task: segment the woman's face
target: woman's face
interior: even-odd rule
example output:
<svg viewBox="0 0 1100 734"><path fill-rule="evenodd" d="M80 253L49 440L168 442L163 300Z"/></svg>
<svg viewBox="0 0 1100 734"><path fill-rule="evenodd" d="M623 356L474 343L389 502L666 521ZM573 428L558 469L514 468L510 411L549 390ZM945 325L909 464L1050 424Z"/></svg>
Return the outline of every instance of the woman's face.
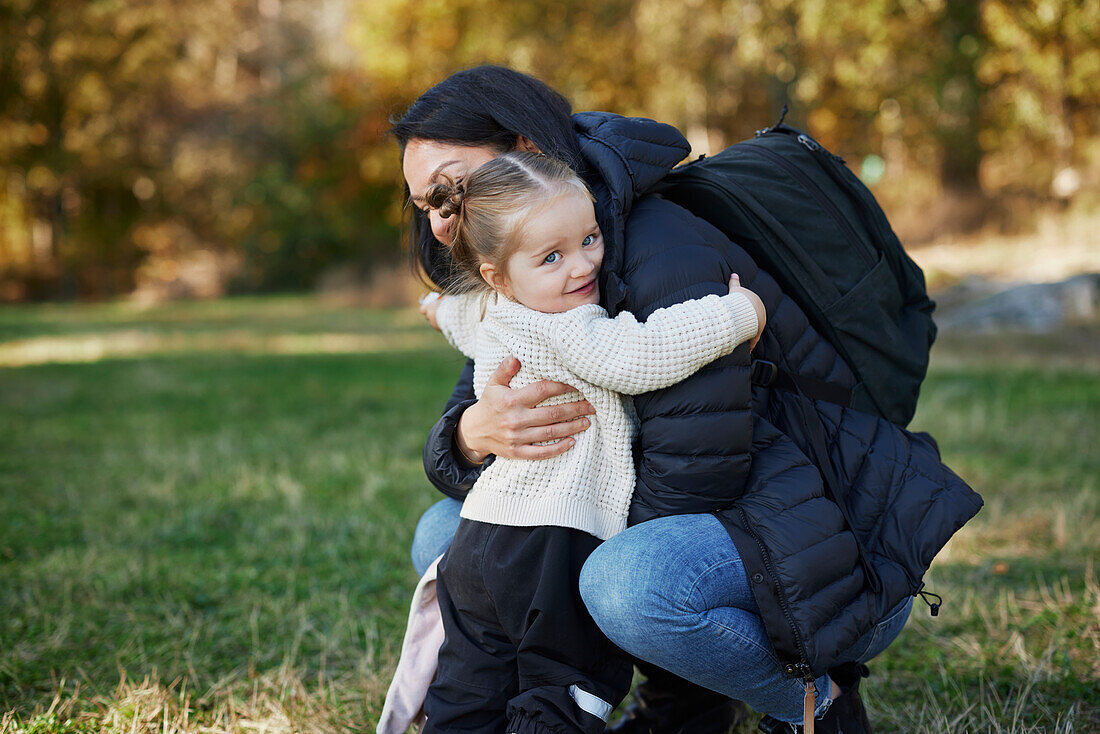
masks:
<svg viewBox="0 0 1100 734"><path fill-rule="evenodd" d="M452 241L450 230L453 218L442 219L437 209L430 209L422 197L437 172L443 172L456 182L463 180L469 173L501 154L496 149L486 146L466 146L448 142L419 139L412 139L407 143L403 158L403 173L409 187L412 204L427 213L434 236L442 243L449 246Z"/></svg>

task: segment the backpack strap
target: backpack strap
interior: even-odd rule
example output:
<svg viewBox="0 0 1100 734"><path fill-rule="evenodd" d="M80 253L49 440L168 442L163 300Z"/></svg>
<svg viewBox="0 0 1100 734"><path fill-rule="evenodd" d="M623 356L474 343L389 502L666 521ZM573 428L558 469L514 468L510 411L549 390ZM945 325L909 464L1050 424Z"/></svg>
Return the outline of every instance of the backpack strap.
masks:
<svg viewBox="0 0 1100 734"><path fill-rule="evenodd" d="M866 550L856 534L856 527L852 520L847 503L847 487L840 482L836 469L828 449L827 439L822 418L807 396L799 395L797 402L803 416L814 461L823 477L826 493L840 511L855 541L858 556L865 575L865 582L874 592L879 593L882 589L882 582L868 555Z"/></svg>
<svg viewBox="0 0 1100 734"><path fill-rule="evenodd" d="M793 273L812 275L816 278L825 279L817 264L812 260L771 211L766 208L748 189L739 182L728 178L723 183L729 195L757 218L760 223L765 226L770 234L781 242L783 246L775 248L772 255L783 261L783 267ZM815 294L813 298L823 300L823 294ZM831 298L836 297L835 290Z"/></svg>
<svg viewBox="0 0 1100 734"><path fill-rule="evenodd" d="M820 399L846 406L850 401L850 392L842 386L813 378L786 373L771 362L764 360L753 360L750 368L753 384L775 387L794 393L807 435L812 460L821 474L826 494L838 508L855 538L855 528L846 501L847 494L846 487L841 481L828 449L828 441L822 418L812 403L812 399ZM875 592L881 591L882 582L869 558L866 550L856 537L856 547L867 585Z"/></svg>
<svg viewBox="0 0 1100 734"><path fill-rule="evenodd" d="M766 360L753 360L750 367L750 374L753 384L768 387L773 387L808 397L812 399L823 400L846 407L851 405L851 390L839 384L807 376L793 374L781 369L774 363Z"/></svg>

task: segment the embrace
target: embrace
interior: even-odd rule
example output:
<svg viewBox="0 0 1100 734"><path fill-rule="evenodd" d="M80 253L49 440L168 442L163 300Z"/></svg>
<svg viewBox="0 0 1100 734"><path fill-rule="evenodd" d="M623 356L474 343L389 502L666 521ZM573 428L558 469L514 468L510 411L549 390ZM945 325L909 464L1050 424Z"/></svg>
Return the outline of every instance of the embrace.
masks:
<svg viewBox="0 0 1100 734"><path fill-rule="evenodd" d="M758 711L764 731L870 732L858 688L870 661L899 636L934 554L981 507L981 498L941 463L935 441L857 403L865 379L773 267L661 186L690 150L682 134L664 123L597 112L573 113L565 98L535 78L490 65L456 73L425 92L394 125L410 202L412 257L444 294L424 301L421 311L469 360L423 451L428 478L447 497L427 510L417 528L411 553L418 573L434 579L445 638L423 704L424 732L621 732L718 734ZM635 666L646 676L621 722L606 729L612 709L627 696ZM894 335L873 333L864 342L888 341Z"/></svg>

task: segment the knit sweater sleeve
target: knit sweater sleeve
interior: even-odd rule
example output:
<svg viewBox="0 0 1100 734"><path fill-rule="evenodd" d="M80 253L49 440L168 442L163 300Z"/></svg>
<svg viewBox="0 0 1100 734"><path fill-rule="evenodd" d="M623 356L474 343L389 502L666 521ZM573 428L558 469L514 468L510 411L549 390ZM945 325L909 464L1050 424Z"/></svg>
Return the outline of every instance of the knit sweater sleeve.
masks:
<svg viewBox="0 0 1100 734"><path fill-rule="evenodd" d="M484 300L481 294L468 293L464 294L442 296L436 313L436 319L441 332L452 345L470 359L475 359L476 330L482 318Z"/></svg>
<svg viewBox="0 0 1100 734"><path fill-rule="evenodd" d="M607 318L604 310L596 307L581 307L560 315L550 329L550 336L561 361L582 379L617 392L633 395L670 386L686 378L708 363L731 352L737 345L754 337L757 331L757 317L751 302L741 293L720 296L712 295L676 304L653 312L645 323L639 322L630 312L623 312L613 319Z"/></svg>

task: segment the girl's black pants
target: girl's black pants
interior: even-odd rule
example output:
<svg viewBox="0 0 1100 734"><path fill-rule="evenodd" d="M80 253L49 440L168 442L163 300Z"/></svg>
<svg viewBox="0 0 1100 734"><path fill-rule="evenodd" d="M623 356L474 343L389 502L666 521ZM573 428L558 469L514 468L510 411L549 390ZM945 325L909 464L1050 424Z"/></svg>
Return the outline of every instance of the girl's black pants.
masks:
<svg viewBox="0 0 1100 734"><path fill-rule="evenodd" d="M437 590L446 636L440 652L438 672L425 701L426 724L424 734L471 732L491 734L535 734L568 732L603 733L608 715L628 692L632 676L632 661L603 635L587 612L578 592L578 577L584 561L600 541L587 533L567 528L499 526L463 519L440 565Z"/></svg>

